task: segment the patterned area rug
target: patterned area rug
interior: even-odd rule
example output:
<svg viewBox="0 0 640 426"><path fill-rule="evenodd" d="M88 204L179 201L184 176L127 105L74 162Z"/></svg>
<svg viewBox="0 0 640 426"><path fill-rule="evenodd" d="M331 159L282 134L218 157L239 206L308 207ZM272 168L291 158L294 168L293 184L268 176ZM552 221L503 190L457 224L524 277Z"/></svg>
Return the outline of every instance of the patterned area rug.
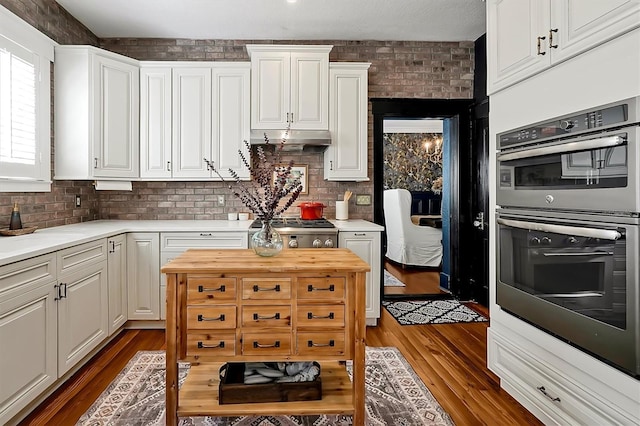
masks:
<svg viewBox="0 0 640 426"><path fill-rule="evenodd" d="M403 287L406 285L386 270L384 270L384 286L393 287Z"/></svg>
<svg viewBox="0 0 640 426"><path fill-rule="evenodd" d="M366 424L375 426L392 425L410 426L415 425L453 425L451 418L441 407L399 351L392 347L378 348L366 347ZM76 426L118 425L125 426L159 426L165 424L165 351L140 351L134 357L91 407L79 420ZM276 416L214 417L181 418L179 424L183 426L200 425L222 426L314 426L351 425L351 416L329 415L313 416ZM181 364L179 371L180 385L184 380L189 368L189 364Z"/></svg>
<svg viewBox="0 0 640 426"><path fill-rule="evenodd" d="M404 300L402 301L383 301L383 305L392 316L402 325L435 324L443 324L467 322L486 322L488 319L465 306L453 299L439 300L417 301Z"/></svg>

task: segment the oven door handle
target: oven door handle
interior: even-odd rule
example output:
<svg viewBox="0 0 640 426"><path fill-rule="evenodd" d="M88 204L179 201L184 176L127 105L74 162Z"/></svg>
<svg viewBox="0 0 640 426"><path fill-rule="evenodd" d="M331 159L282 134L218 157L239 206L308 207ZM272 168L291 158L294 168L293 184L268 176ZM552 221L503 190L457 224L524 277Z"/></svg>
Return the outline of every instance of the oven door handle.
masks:
<svg viewBox="0 0 640 426"><path fill-rule="evenodd" d="M596 251L592 252L565 252L543 253L543 257L567 257L576 256L576 257L583 256L581 257L590 256L610 256L614 254L612 251Z"/></svg>
<svg viewBox="0 0 640 426"><path fill-rule="evenodd" d="M498 161L507 161L553 154L563 153L586 150L603 148L622 145L626 142L626 138L619 136L610 136L606 137L569 142L557 145L534 148L515 152L510 152L498 155Z"/></svg>
<svg viewBox="0 0 640 426"><path fill-rule="evenodd" d="M619 240L623 235L617 231L592 228L568 226L552 224L547 224L535 222L498 218L497 223L505 226L522 229L561 234L566 235L579 236L609 240Z"/></svg>

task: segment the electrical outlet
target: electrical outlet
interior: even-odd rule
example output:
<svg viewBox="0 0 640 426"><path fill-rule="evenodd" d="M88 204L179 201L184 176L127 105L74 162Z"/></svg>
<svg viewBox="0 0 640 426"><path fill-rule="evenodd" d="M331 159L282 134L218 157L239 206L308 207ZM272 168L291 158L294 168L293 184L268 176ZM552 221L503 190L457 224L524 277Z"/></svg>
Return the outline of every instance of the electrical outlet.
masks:
<svg viewBox="0 0 640 426"><path fill-rule="evenodd" d="M360 194L356 195L356 205L371 205L371 195L367 194Z"/></svg>
<svg viewBox="0 0 640 426"><path fill-rule="evenodd" d="M75 207L81 207L81 197L80 195L76 195L75 198Z"/></svg>
<svg viewBox="0 0 640 426"><path fill-rule="evenodd" d="M218 205L220 206L224 206L225 204L225 196L223 195L218 195Z"/></svg>

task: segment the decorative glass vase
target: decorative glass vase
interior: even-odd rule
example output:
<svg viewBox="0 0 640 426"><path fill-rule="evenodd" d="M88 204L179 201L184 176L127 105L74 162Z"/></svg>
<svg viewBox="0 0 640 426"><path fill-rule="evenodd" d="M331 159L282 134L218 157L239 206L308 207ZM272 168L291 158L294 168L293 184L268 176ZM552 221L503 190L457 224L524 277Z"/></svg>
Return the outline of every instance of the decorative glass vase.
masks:
<svg viewBox="0 0 640 426"><path fill-rule="evenodd" d="M262 228L251 237L251 246L258 255L267 257L277 255L283 248L283 241L280 235L272 225L270 220L262 221Z"/></svg>

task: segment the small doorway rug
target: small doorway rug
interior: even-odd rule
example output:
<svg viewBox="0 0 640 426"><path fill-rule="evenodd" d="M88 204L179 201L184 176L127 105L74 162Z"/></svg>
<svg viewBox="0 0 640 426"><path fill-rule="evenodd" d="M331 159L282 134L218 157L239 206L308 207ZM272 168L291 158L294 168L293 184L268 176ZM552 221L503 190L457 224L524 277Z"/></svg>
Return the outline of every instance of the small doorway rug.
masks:
<svg viewBox="0 0 640 426"><path fill-rule="evenodd" d="M453 425L452 420L435 399L397 348L389 347L378 348L366 347L365 387L366 391L366 424L375 426L392 425L414 426L423 425ZM116 425L121 426L160 426L165 424L165 351L139 351L77 423L76 426ZM351 424L351 416L337 415L318 415L314 416L256 416L234 417L197 417L180 419L180 426L345 426ZM190 364L180 364L179 374L180 384L185 380ZM346 366L350 373L350 363Z"/></svg>
<svg viewBox="0 0 640 426"><path fill-rule="evenodd" d="M384 272L384 283L383 283L385 287L403 287L406 285L390 273L385 269Z"/></svg>
<svg viewBox="0 0 640 426"><path fill-rule="evenodd" d="M416 301L407 300L399 301L383 301L383 305L392 316L402 325L435 324L445 324L467 322L486 322L488 319L453 299L438 300Z"/></svg>

